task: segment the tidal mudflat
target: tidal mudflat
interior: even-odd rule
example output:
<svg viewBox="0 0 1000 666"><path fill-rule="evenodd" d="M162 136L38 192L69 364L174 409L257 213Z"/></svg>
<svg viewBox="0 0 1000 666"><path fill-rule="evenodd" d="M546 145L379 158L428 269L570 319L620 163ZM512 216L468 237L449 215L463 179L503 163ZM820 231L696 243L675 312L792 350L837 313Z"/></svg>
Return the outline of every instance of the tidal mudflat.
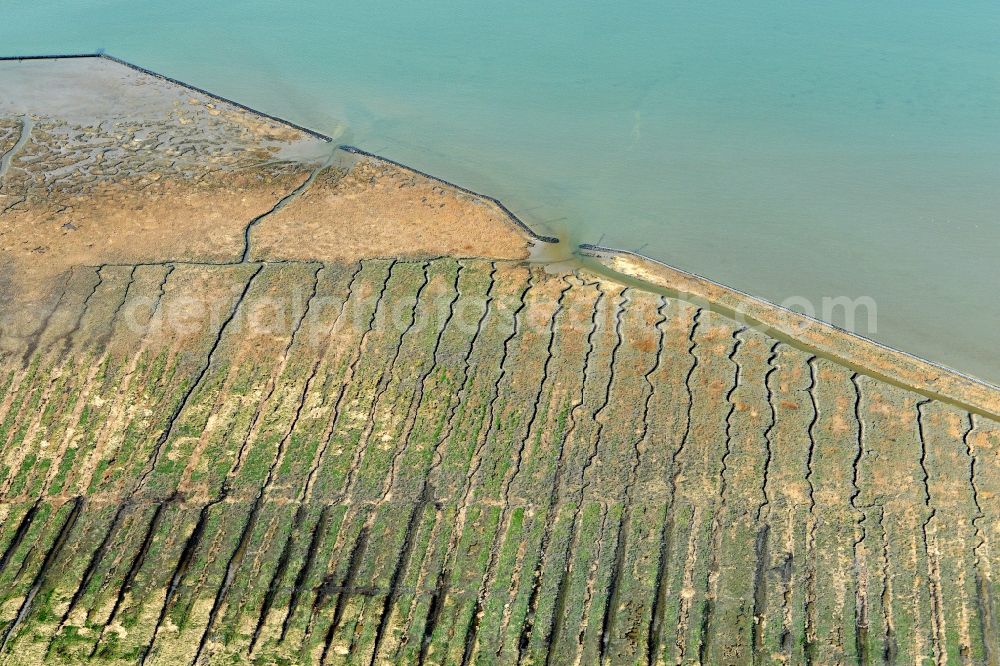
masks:
<svg viewBox="0 0 1000 666"><path fill-rule="evenodd" d="M539 243L496 203L378 158L342 150L304 131L103 58L0 63L7 96L1 103L0 242L3 286L0 386L0 658L9 663L700 663L917 661L991 663L1000 657L996 605L1000 544L1000 397L993 388L715 287L611 253L595 253L612 271L531 259ZM69 105L42 93L55 82L77 103ZM754 305L753 322L728 314Z"/></svg>

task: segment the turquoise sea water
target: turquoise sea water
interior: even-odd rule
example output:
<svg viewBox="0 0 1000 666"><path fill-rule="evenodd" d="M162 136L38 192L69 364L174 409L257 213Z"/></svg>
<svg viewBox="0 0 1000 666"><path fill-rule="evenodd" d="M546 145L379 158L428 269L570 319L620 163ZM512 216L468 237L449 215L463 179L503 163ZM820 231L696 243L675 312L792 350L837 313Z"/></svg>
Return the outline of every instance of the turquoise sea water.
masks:
<svg viewBox="0 0 1000 666"><path fill-rule="evenodd" d="M875 331L860 317L858 333L1000 384L1000 3L989 1L805 0L608 2L432 0L424 3L248 0L146 0L7 0L0 23L0 53L22 54L107 50L113 54L500 198L538 231L555 231L569 240L629 248L777 302L822 314L823 297L873 298L878 307Z"/></svg>

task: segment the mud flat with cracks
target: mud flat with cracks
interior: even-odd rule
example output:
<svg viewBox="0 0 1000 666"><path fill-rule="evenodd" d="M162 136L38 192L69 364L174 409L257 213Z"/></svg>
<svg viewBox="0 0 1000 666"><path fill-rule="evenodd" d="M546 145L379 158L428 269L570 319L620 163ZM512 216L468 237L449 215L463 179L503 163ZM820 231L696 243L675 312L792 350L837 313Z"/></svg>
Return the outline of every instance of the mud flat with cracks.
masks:
<svg viewBox="0 0 1000 666"><path fill-rule="evenodd" d="M377 158L341 150L295 128L104 59L0 62L0 148L8 167L0 184L0 243L4 292L0 375L0 660L6 663L713 663L995 662L998 658L994 544L1000 549L1000 437L995 390L927 365L911 376L876 359L832 353L833 333L811 328L807 339L728 316L728 291L696 291L673 275L611 267L646 284L575 265L529 262L532 239L496 203ZM69 89L72 106L43 93L54 80Z"/></svg>

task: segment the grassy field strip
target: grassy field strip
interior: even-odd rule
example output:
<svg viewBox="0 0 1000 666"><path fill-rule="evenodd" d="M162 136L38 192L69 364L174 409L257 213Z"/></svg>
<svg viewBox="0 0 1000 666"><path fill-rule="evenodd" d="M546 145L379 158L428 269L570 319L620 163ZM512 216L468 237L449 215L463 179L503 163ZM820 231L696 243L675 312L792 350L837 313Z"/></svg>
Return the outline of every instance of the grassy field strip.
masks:
<svg viewBox="0 0 1000 666"><path fill-rule="evenodd" d="M787 345L779 344L772 347L764 380L771 412L765 434L768 450L766 454L766 480L762 488L767 503L758 507L763 524L757 526L755 561L755 593L752 632L754 653L759 655L757 663L766 663L771 655L783 655L792 662L805 660L806 646L815 644L817 571L815 565L815 544L810 540L816 523L812 469L816 454L814 438L818 412L814 400L815 376L814 359ZM795 641L794 636L803 636L805 640Z"/></svg>
<svg viewBox="0 0 1000 666"><path fill-rule="evenodd" d="M494 278L497 289L493 294L490 315L483 323L482 336L491 343L490 356L481 360L486 373L475 375L465 397L471 398L468 412L464 409L453 418L470 421L468 431L461 422L449 432L449 449L457 448L457 458L445 453L441 471L451 479L440 485L441 500L454 506L455 517L441 567L436 577L434 613L429 613L425 626L425 655L433 660L461 661L465 655L470 630L475 624L474 612L485 571L492 556L491 534L500 529L501 510L496 501L501 499L484 489L491 483L496 491L495 465L490 458L521 425L518 412L508 411L508 400L519 370L541 374L543 368L537 363L532 368L519 368L510 354L518 329L524 330L529 317L534 276L523 269L504 267ZM524 348L523 353L546 353L542 350ZM526 412L531 406L519 403L520 413Z"/></svg>
<svg viewBox="0 0 1000 666"><path fill-rule="evenodd" d="M423 380L432 369L436 353L436 342L441 336L458 291L451 293L459 272L453 262L431 266L426 264L408 315L400 322L403 327L394 362L385 372L380 390L375 397L358 446L366 452L358 467L357 482L352 493L359 505L365 505L366 516L363 528L369 536L365 551L366 559L359 565L362 578L371 581L371 594L353 596L343 607L343 617L336 630L329 635L329 648L336 652L346 650L361 654L372 649L380 628L385 629L382 611L382 595L389 593L391 586L389 580L395 570L396 553L411 539L416 518L407 503L391 501L389 496L398 467L397 458L405 453L406 439L399 439L405 422L422 394ZM373 532L378 523L407 527ZM377 612L377 619L364 622L363 617ZM425 291L429 294L422 302L419 297Z"/></svg>
<svg viewBox="0 0 1000 666"><path fill-rule="evenodd" d="M611 378L610 361L612 350L616 344L614 295L594 284L596 296L592 301L591 321L586 329L587 349L584 359L583 383L568 416L569 421L562 444L564 461L556 504L550 509L553 513L550 535L546 550L542 553L544 565L540 568L539 595L533 629L527 627L521 631L529 645L519 645L520 655L530 660L533 656L530 646L537 644L549 645L562 633L561 624L566 616L564 610L570 587L571 577L570 565L579 527L586 462L591 450L589 438L595 424L594 417L595 408L588 406L589 400L605 393Z"/></svg>
<svg viewBox="0 0 1000 666"><path fill-rule="evenodd" d="M937 640L946 649L938 656L957 662L967 659L976 662L988 661L982 623L977 622L977 567L975 550L967 547L977 542L974 521L981 515L971 477L973 469L967 439L972 427L969 416L950 406L928 404L923 409L925 463L928 471L927 490L935 510L927 525L927 543L932 565L929 572L937 598L935 605L938 612Z"/></svg>
<svg viewBox="0 0 1000 666"><path fill-rule="evenodd" d="M766 382L772 356L770 340L751 331L737 332L732 360L736 367L733 389L726 399L730 405L726 426L726 452L723 458L722 486L715 518L718 524L713 526L715 542L712 547L714 555L705 602L700 650L704 661L715 663L729 659L745 660L750 657L754 640L760 642L753 617L760 614L760 586L763 575L762 567L768 553L769 531L759 525L759 518L767 502L763 482L770 463L768 438L771 428L770 394Z"/></svg>
<svg viewBox="0 0 1000 666"><path fill-rule="evenodd" d="M975 553L977 588L977 607L979 619L984 635L984 648L989 659L1000 659L1000 627L998 623L996 606L998 593L991 579L1000 571L1000 562L996 553L1000 543L1000 528L995 521L1000 514L1000 478L986 471L990 461L1000 460L1000 423L977 417L969 417L974 428L964 437L971 461L969 482L973 485L977 508L983 512L972 521L976 527Z"/></svg>

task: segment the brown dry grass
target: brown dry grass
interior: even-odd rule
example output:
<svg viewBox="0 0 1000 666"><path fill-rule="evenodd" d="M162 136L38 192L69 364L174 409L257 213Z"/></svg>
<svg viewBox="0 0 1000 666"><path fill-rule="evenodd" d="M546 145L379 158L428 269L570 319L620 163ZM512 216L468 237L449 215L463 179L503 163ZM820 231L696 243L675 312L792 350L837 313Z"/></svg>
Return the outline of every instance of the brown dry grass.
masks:
<svg viewBox="0 0 1000 666"><path fill-rule="evenodd" d="M243 231L249 220L270 210L275 202L306 179L307 173L303 168L291 167L277 174L271 171L214 172L199 181L164 179L149 183L126 178L116 182L100 182L90 194L61 197L55 207L51 201L34 206L16 208L0 217L0 261L12 272L14 293L24 300L32 300L39 294L50 293L54 279L72 266L85 265L177 261L237 262L243 247Z"/></svg>
<svg viewBox="0 0 1000 666"><path fill-rule="evenodd" d="M373 257L415 257L447 255L504 259L525 259L528 255L528 238L492 203L460 192L423 176L372 158L362 158L346 173L333 169L324 172L309 190L289 205L265 220L254 230L252 259L350 260Z"/></svg>

